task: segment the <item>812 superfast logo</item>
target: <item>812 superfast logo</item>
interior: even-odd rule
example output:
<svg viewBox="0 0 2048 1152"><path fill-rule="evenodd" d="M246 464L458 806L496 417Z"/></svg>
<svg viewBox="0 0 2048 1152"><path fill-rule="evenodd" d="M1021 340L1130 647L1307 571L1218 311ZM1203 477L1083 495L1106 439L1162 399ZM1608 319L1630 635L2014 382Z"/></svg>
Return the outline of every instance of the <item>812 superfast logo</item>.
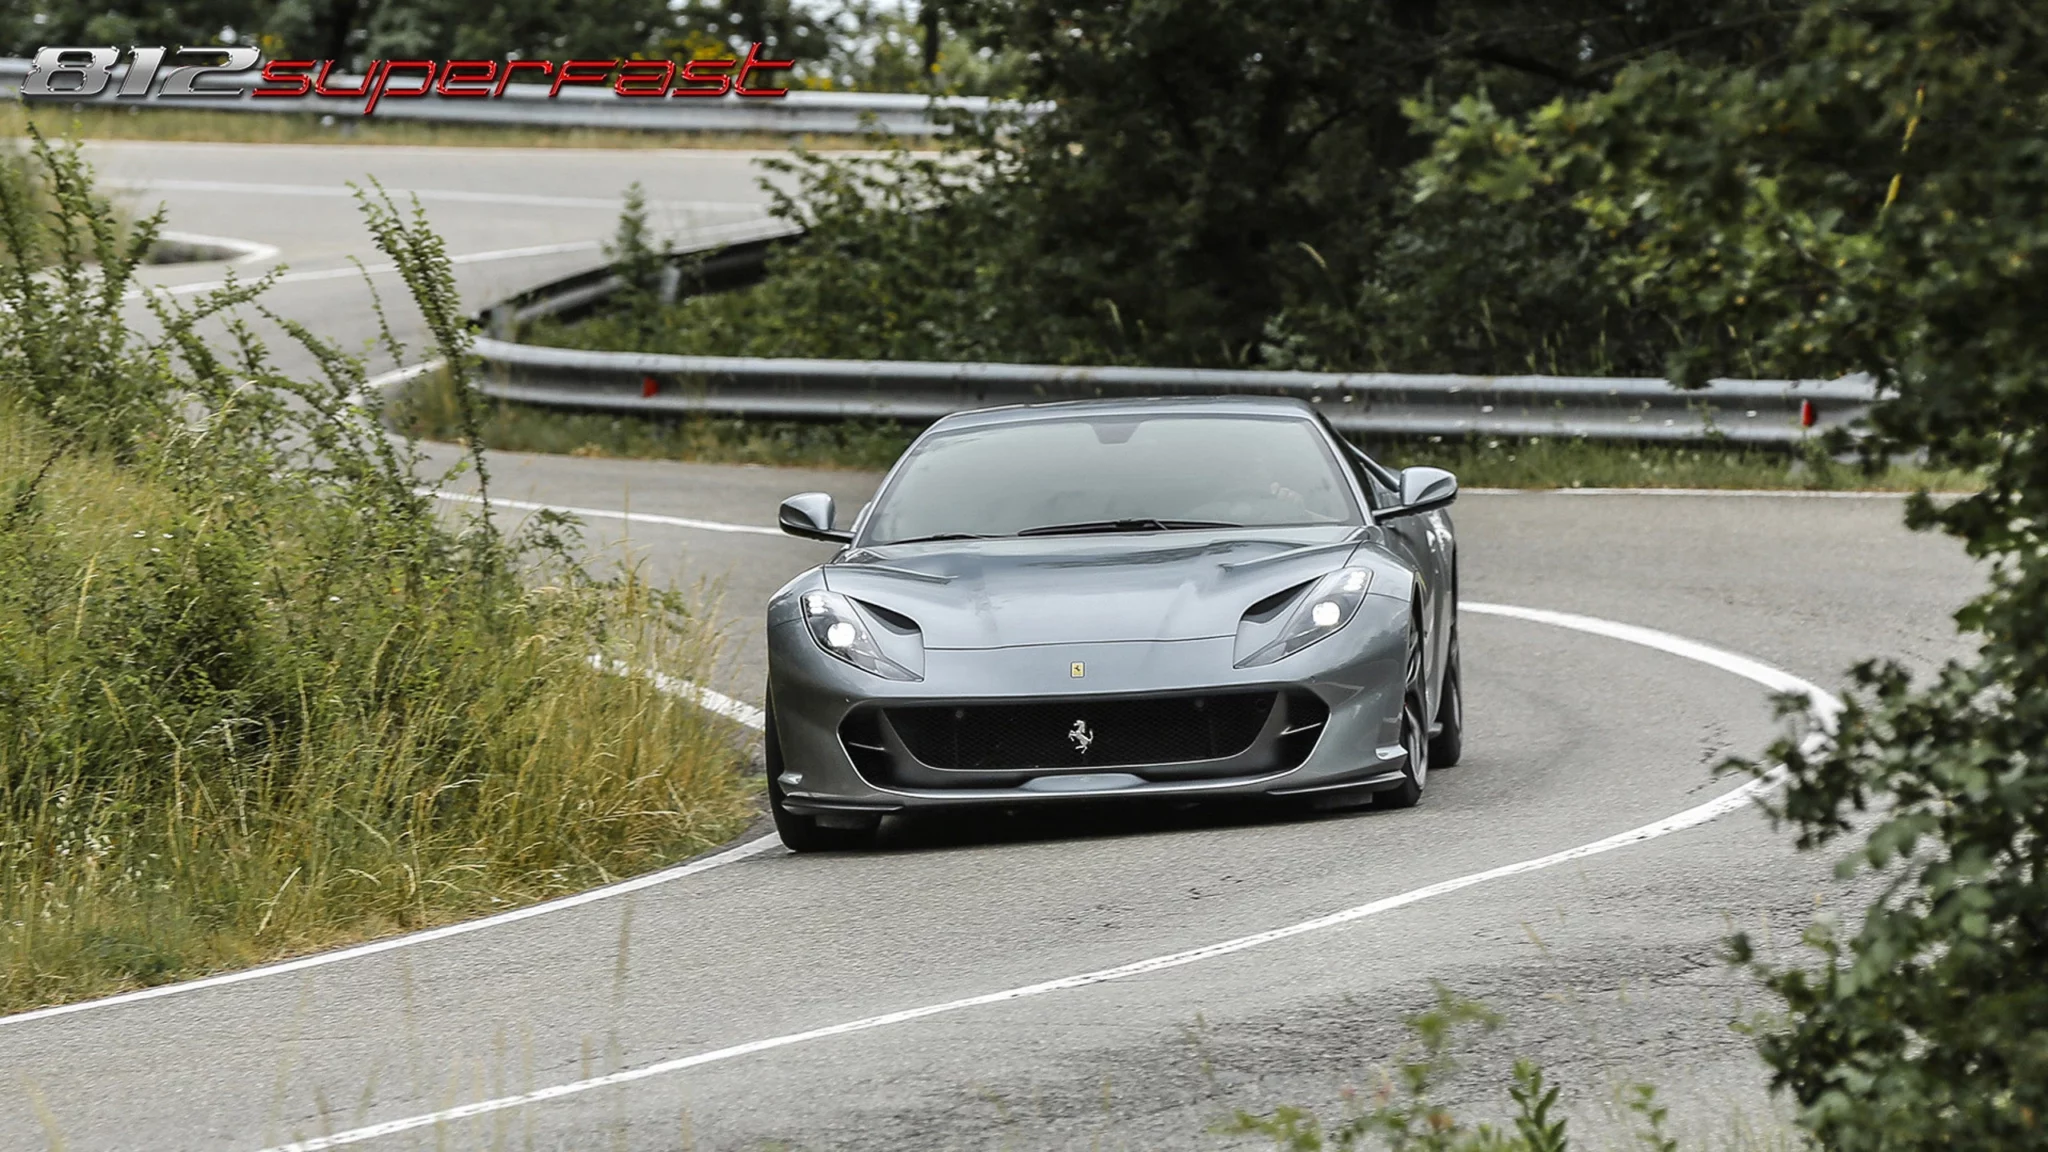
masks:
<svg viewBox="0 0 2048 1152"><path fill-rule="evenodd" d="M136 47L126 68L120 67L120 52L114 47L47 47L39 49L20 90L24 99L80 99L236 98L246 91L254 98L362 99L362 115L370 115L381 100L426 97L500 99L515 79L547 83L548 98L558 97L565 86L608 87L619 97L782 97L789 89L754 85L757 74L792 69L795 61L766 59L755 42L744 57L714 57L685 61L621 59L523 60L376 60L363 75L340 75L334 60L275 60L263 63L254 47L188 48Z"/></svg>

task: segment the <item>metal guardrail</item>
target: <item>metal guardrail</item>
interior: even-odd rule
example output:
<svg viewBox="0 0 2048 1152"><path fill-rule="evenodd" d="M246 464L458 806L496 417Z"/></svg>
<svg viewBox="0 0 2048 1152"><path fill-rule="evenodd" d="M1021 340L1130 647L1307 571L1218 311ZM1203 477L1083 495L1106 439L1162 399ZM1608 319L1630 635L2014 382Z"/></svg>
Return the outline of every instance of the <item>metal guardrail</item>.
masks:
<svg viewBox="0 0 2048 1152"><path fill-rule="evenodd" d="M759 281L765 273L766 259L773 250L801 238L802 229L778 220L765 220L718 226L710 230L721 234L742 233L741 238L724 240L710 246L673 254L660 293L667 297L734 290ZM487 333L501 339L511 337L527 322L544 317L570 318L594 310L624 285L610 266L600 266L549 282L496 303L483 310L477 319Z"/></svg>
<svg viewBox="0 0 2048 1152"><path fill-rule="evenodd" d="M1788 445L1862 415L1875 396L1861 378L1832 381L1716 381L1704 390L1681 393L1664 380L1644 379L1318 373L963 363L742 358L606 352L542 347L483 337L475 345L489 372L479 388L492 397L531 404L645 414L708 413L774 418L931 420L954 411L986 406L1106 397L1240 393L1296 396L1318 404L1335 426L1346 432L1406 436L1492 435L1686 442L1722 439L1740 443ZM1813 405L1815 424L1801 427L1802 402Z"/></svg>
<svg viewBox="0 0 2048 1152"><path fill-rule="evenodd" d="M1716 380L1702 390L1680 391L1662 379L1432 375L720 357L563 349L516 342L519 325L540 316L568 316L593 309L620 284L606 267L542 286L485 310L475 350L485 368L479 390L495 398L538 405L641 414L707 413L769 418L931 420L956 410L997 405L1106 397L1243 393L1296 396L1314 402L1342 431L1372 435L1461 437L1479 435L1671 442L1713 441L1785 446L1860 418L1876 398L1875 386L1862 375L1832 381ZM759 280L768 252L796 236L784 234L685 256L693 289L715 292Z"/></svg>
<svg viewBox="0 0 2048 1152"><path fill-rule="evenodd" d="M607 90L565 89L551 99L544 85L509 85L502 96L483 100L427 96L383 99L377 106L374 119L573 128L840 135L876 132L900 136L931 136L951 133L951 125L933 112L964 111L978 116L1009 105L983 97L938 97L916 94L792 90L787 96L772 99L735 97L692 100L624 99ZM170 99L116 98L124 64L99 96L69 100L38 97L35 102L57 105L332 115L337 122L361 121L362 98L253 99L246 91ZM17 94L31 63L25 59L0 57L0 92ZM355 86L362 78L339 74L330 80L335 87Z"/></svg>

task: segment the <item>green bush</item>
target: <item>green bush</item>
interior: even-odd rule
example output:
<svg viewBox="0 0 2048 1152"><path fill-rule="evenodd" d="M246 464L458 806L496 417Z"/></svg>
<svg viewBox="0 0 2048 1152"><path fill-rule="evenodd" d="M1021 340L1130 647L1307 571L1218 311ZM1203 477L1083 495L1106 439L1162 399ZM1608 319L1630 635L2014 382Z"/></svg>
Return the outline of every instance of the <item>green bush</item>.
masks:
<svg viewBox="0 0 2048 1152"><path fill-rule="evenodd" d="M598 653L687 677L706 667L714 640L687 602L625 574L598 580L569 560L574 527L547 516L508 536L483 508L452 517L415 490L413 455L381 434L360 363L262 307L263 283L234 284L184 305L166 296L128 297L158 220L119 235L76 153L35 140L33 165L0 185L0 890L0 1011L68 1000L483 911L640 871L720 841L750 816L730 735L693 706L592 666ZM443 354L463 373L466 329L437 238L379 194L362 202L376 241L403 272ZM271 369L249 312L281 325L325 366L319 380L292 380ZM126 317L137 306L152 312L158 336L143 338ZM203 324L228 332L220 344L199 335Z"/></svg>
<svg viewBox="0 0 2048 1152"><path fill-rule="evenodd" d="M806 228L805 242L772 253L766 283L736 291L692 296L662 308L643 293L625 293L610 312L572 323L539 321L522 332L522 339L553 345L710 355L946 360L1055 358L1061 350L1085 359L1090 346L1061 348L1047 333L1026 352L1010 345L1019 310L1035 307L1000 279L1000 269L988 255L1004 230L998 213L974 191L987 175L972 164L897 153L842 160L802 151L764 164L794 180L794 191L769 186L772 214ZM614 247L624 261L635 258L624 234L633 227L627 217Z"/></svg>
<svg viewBox="0 0 2048 1152"><path fill-rule="evenodd" d="M1017 68L1020 94L1053 106L1035 121L1005 114L960 124L946 156L802 157L784 164L794 191L776 194L776 214L808 226L810 240L776 259L764 286L666 309L652 325L605 318L536 333L542 341L703 354L1475 372L1631 373L1657 370L1673 337L1664 319L1597 275L1613 239L1585 228L1566 198L1537 196L1507 207L1442 194L1419 201L1410 166L1428 152L1428 137L1412 130L1413 107L1485 90L1504 109L1532 108L1555 94L1599 88L1625 63L1670 44L1699 61L1769 59L1783 46L1786 0L1632 3L1624 13L1599 0L1524 0L1399 6L1303 0L1093 5L971 0L946 6L948 19Z"/></svg>
<svg viewBox="0 0 2048 1152"><path fill-rule="evenodd" d="M1842 870L1872 869L1885 885L1857 926L1814 925L1815 965L1758 968L1789 1012L1762 1032L1762 1053L1819 1145L1845 1151L2040 1147L2048 1138L2048 442L2048 164L2048 27L2037 4L2007 0L1858 0L1807 4L1785 61L1766 72L1656 57L1623 74L1611 91L1514 119L1471 99L1431 125L1442 135L1433 181L1496 194L1566 196L1592 229L1623 239L1605 264L1608 281L1673 319L1672 376L1693 383L1754 355L1804 374L1870 371L1888 395L1861 450L1873 464L1900 450L1924 455L1933 466L1983 471L1983 490L1951 503L1910 502L1908 524L1947 531L1990 568L1990 586L1955 617L1979 645L1975 660L1949 662L1919 683L1895 662L1863 663L1836 739L1816 753L1780 744L1790 781L1776 810L1806 849L1858 842ZM1736 939L1736 958L1755 962L1747 940Z"/></svg>

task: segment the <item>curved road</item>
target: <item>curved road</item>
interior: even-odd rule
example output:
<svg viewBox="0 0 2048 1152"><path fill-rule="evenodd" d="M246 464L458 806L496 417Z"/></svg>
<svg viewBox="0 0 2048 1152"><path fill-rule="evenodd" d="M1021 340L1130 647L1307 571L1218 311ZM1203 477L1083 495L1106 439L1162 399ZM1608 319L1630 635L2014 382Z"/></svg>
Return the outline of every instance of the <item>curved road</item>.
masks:
<svg viewBox="0 0 2048 1152"><path fill-rule="evenodd" d="M1500 1115L1512 1057L1535 1056L1563 1083L1576 1125L1616 1135L1615 1090L1638 1079L1658 1083L1692 1143L1776 1124L1759 1066L1729 1022L1767 1004L1717 953L1726 931L1748 928L1785 956L1816 906L1853 910L1855 897L1748 808L1651 840L1438 894L1296 936L926 1015L921 1010L1233 941L1590 843L1697 807L1736 786L1708 772L1724 756L1757 752L1776 730L1763 687L1723 666L1554 622L1467 613L1468 754L1413 812L1276 820L1167 816L897 829L876 854L800 858L762 849L629 893L298 971L0 1024L0 1148L269 1150L343 1133L352 1147L494 1149L1221 1147L1259 1142L1206 1131L1233 1110L1302 1102L1335 1114L1403 1045L1402 1015L1430 1004L1437 980L1509 1014L1446 1094L1479 1116ZM1700 641L1832 688L1854 659L1891 653L1922 667L1959 652L1948 616L1982 578L1948 542L1904 532L1896 499L1469 493L1458 505L1465 598L1618 621ZM745 153L98 144L93 160L139 204L166 203L172 228L273 244L293 271L271 304L348 343L367 339L375 324L347 257L374 263L341 185L366 173L421 194L473 305L591 263L616 217L615 191L639 179L669 231L699 235L760 217ZM876 479L866 474L499 455L498 497L762 526L783 494L822 487L856 508ZM630 544L660 577L720 580L732 644L714 686L756 703L762 678L758 610L767 593L830 549L770 535L605 519L589 524L594 549ZM152 270L167 285L218 279L220 265ZM553 1098L459 1114L467 1105L568 1087ZM856 1020L871 1028L805 1037Z"/></svg>

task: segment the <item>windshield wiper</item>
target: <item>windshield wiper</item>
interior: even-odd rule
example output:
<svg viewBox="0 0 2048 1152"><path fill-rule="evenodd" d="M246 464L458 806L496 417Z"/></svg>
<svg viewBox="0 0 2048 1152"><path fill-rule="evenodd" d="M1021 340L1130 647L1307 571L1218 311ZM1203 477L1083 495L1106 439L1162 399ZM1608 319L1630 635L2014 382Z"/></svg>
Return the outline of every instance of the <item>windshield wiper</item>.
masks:
<svg viewBox="0 0 2048 1152"><path fill-rule="evenodd" d="M1029 528L1018 532L1017 536L1030 536L1219 528L1238 528L1244 525L1230 522L1202 520L1145 518L1129 518L1056 524Z"/></svg>
<svg viewBox="0 0 2048 1152"><path fill-rule="evenodd" d="M879 546L958 540L972 540L995 539L1001 537L994 535L963 532L942 532L922 536L881 542Z"/></svg>

